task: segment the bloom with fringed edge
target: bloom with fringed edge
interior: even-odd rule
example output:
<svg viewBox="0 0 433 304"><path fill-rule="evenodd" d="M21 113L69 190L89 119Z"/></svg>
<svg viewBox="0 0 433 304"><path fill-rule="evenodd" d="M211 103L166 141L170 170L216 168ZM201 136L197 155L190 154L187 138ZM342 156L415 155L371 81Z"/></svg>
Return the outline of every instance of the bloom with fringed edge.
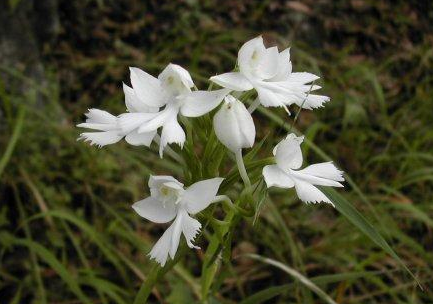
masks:
<svg viewBox="0 0 433 304"><path fill-rule="evenodd" d="M121 114L119 117L119 124L120 130L124 133L128 133L134 130L139 134L152 132L156 132L158 128L162 127L159 153L161 158L166 144L176 143L183 147L185 140L185 132L178 122L177 117L179 113L187 117L197 117L205 114L217 107L224 97L228 92L227 88L211 92L205 91L190 91L194 84L188 71L178 65L169 63L157 78L137 68L130 68L131 76L131 82L133 90L140 101L148 106L160 108L158 112L137 111L139 112Z"/></svg>
<svg viewBox="0 0 433 304"><path fill-rule="evenodd" d="M294 187L299 198L306 203L312 203L325 202L334 205L316 186L321 186L344 187L340 182L344 182L343 172L337 169L332 162L326 162L311 165L303 169L297 170L302 166L303 158L300 146L304 138L303 136L297 137L295 134L291 133L274 148L273 152L276 161L276 165L268 165L263 168L263 175L268 188L273 186L283 188L290 188Z"/></svg>
<svg viewBox="0 0 433 304"><path fill-rule="evenodd" d="M231 72L218 75L211 77L210 80L223 87L235 91L247 91L253 89L257 90L258 100L264 107L282 107L288 112L287 105L296 104L305 109L311 109L321 107L331 99L326 96L310 94L310 92L322 88L311 83L320 77L313 74L305 72L292 72L292 65L290 59L290 49L279 52L277 47L265 48L261 35L245 43L238 52L238 58L239 72Z"/></svg>
<svg viewBox="0 0 433 304"><path fill-rule="evenodd" d="M85 115L87 116L86 122L76 125L79 127L97 130L98 132L85 132L80 134L79 140L89 141L91 145L95 144L101 147L109 144L113 144L119 141L124 137L129 144L139 146L139 145L150 146L151 143L156 134L156 131L138 133L137 128L124 132L119 126L117 117L105 111L97 109L89 109ZM157 107L149 106L141 101L136 95L134 90L125 84L123 84L123 88L125 96L125 103L127 111L131 113L137 113L141 112L154 113L158 111Z"/></svg>
<svg viewBox="0 0 433 304"><path fill-rule="evenodd" d="M201 225L198 221L190 216L203 210L209 206L215 199L220 185L224 179L218 177L197 182L185 189L183 184L171 176L150 176L149 181L149 185L151 196L133 204L133 209L141 216L155 223L165 223L174 220L154 246L149 254L151 258L156 260L163 267L170 256L173 260L177 251L182 233L185 237L187 244L190 248L199 248L192 243L199 232Z"/></svg>

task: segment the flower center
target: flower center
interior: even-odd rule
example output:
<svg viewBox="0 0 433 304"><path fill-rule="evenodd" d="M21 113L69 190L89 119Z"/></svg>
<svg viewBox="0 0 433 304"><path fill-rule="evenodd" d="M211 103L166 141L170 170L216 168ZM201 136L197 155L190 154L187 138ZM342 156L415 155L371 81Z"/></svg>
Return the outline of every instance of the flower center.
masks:
<svg viewBox="0 0 433 304"><path fill-rule="evenodd" d="M169 76L167 79L167 81L168 85L172 85L174 83L174 79L173 76Z"/></svg>
<svg viewBox="0 0 433 304"><path fill-rule="evenodd" d="M177 205L181 200L181 191L180 189L176 189L166 185L162 185L159 189L159 198L162 203L164 207L168 204L172 204Z"/></svg>
<svg viewBox="0 0 433 304"><path fill-rule="evenodd" d="M164 186L162 188L161 186L160 192L162 196L168 196L170 192L171 191L167 188L169 187Z"/></svg>

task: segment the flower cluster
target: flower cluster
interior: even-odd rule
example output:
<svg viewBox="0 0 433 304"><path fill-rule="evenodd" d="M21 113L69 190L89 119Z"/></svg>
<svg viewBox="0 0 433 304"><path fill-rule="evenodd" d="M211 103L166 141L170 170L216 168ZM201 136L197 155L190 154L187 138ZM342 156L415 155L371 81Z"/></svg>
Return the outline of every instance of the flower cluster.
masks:
<svg viewBox="0 0 433 304"><path fill-rule="evenodd" d="M151 75L137 68L130 68L130 86L123 84L127 112L116 116L100 109L89 109L86 121L77 126L96 131L82 133L79 138L101 147L118 142L123 138L131 145L143 145L149 147L153 141L159 144L159 154L162 159L166 145L176 143L182 148L186 140L184 128L179 124L178 117L199 117L218 109L213 116L213 127L216 136L225 147L235 153L240 175L249 189L251 185L242 158L242 149L254 147L256 132L252 114L258 106L271 107L282 107L290 115L288 107L294 104L301 108L309 110L324 106L329 97L311 93L321 88L313 83L320 77L306 72L293 72L289 49L279 52L277 47L266 48L260 36L245 43L238 52L237 66L234 71L211 77L210 81L223 88L213 91L197 89L188 71L178 65L170 63L157 77ZM163 266L169 257L174 258L183 233L189 248L197 248L193 242L201 227L200 223L190 216L202 211L212 203L225 201L233 204L227 196L217 194L223 178L217 177L197 182L185 189L183 184L171 176L150 176L149 183L151 196L134 204L133 209L141 216L155 223L165 223L174 220L150 252L150 256ZM273 152L275 163L267 165L263 168L263 179L268 187L290 188L294 187L299 198L306 203L324 202L334 205L317 186L342 187L343 175L331 162L314 164L300 170L303 162L301 147L304 138L292 133L275 146ZM241 100L243 96L257 96L248 109Z"/></svg>

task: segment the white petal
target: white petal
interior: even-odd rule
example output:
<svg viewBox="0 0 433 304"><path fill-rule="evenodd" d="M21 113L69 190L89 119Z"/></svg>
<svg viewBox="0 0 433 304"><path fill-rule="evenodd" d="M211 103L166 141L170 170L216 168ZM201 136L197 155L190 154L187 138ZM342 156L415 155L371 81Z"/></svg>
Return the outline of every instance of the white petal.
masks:
<svg viewBox="0 0 433 304"><path fill-rule="evenodd" d="M302 105L302 108L311 110L312 109L323 107L325 103L330 101L330 99L328 96L308 94L308 97L306 93L305 95L304 93L305 97L301 99L296 99L294 103L301 107Z"/></svg>
<svg viewBox="0 0 433 304"><path fill-rule="evenodd" d="M150 121L159 115L159 113L125 113L118 116L118 125L121 130L126 134L131 132L144 124L149 121ZM154 130L149 130L152 131Z"/></svg>
<svg viewBox="0 0 433 304"><path fill-rule="evenodd" d="M116 117L106 111L101 110L93 108L88 110L88 113L85 114L87 118L86 122L88 123L105 124L111 124L116 123Z"/></svg>
<svg viewBox="0 0 433 304"><path fill-rule="evenodd" d="M193 214L197 213L207 208L215 197L218 191L220 185L224 179L218 177L197 182L192 185L185 190L182 200L186 203L186 208L189 214Z"/></svg>
<svg viewBox="0 0 433 304"><path fill-rule="evenodd" d="M210 77L211 81L225 88L227 88L236 91L245 91L253 89L253 86L249 80L239 72L230 72L218 75Z"/></svg>
<svg viewBox="0 0 433 304"><path fill-rule="evenodd" d="M259 100L261 104L265 107L284 107L287 99L287 97L281 94L270 89L266 88L262 86L256 86L256 88L258 95Z"/></svg>
<svg viewBox="0 0 433 304"><path fill-rule="evenodd" d="M185 210L181 209L177 215L175 220L165 232L162 237L158 241L150 253L151 258L153 258L163 266L164 266L169 255L174 260L179 244L181 234L183 233L186 239L187 243L190 248L200 248L193 245L192 242L198 233L202 225L196 220L190 217Z"/></svg>
<svg viewBox="0 0 433 304"><path fill-rule="evenodd" d="M123 89L125 97L125 104L129 112L147 112L151 113L159 111L158 110L158 108L149 106L140 100L136 95L134 90L130 87L123 83Z"/></svg>
<svg viewBox="0 0 433 304"><path fill-rule="evenodd" d="M304 84L309 83L316 80L320 78L320 77L311 73L305 72L295 72L290 74L287 80L291 82L296 82Z"/></svg>
<svg viewBox="0 0 433 304"><path fill-rule="evenodd" d="M263 176L268 188L273 186L283 188L290 188L294 186L294 182L293 179L276 165L268 165L263 168Z"/></svg>
<svg viewBox="0 0 433 304"><path fill-rule="evenodd" d="M198 117L203 115L211 111L219 105L225 96L229 93L229 89L221 89L214 91L193 91L184 99L184 103L181 107L180 111L183 116L190 117Z"/></svg>
<svg viewBox="0 0 433 304"><path fill-rule="evenodd" d="M118 126L117 123L110 124L102 123L89 123L85 122L87 123L81 123L77 125L77 127L91 129L102 131L111 131L118 130Z"/></svg>
<svg viewBox="0 0 433 304"><path fill-rule="evenodd" d="M183 213L182 220L182 231L185 237L188 246L191 248L199 249L199 247L192 244L192 243L199 232L201 228L201 224L195 219L189 216L185 210L182 209L178 212Z"/></svg>
<svg viewBox="0 0 433 304"><path fill-rule="evenodd" d="M155 113L155 116L141 125L138 130L139 133L148 132L150 132L156 130L160 127L164 125L168 121L172 120L176 120L177 115L179 111L179 107L177 106L171 105L167 105L163 110L157 113Z"/></svg>
<svg viewBox="0 0 433 304"><path fill-rule="evenodd" d="M262 54L256 69L255 74L262 79L269 79L273 77L277 74L279 65L279 55L278 48L276 47L271 47L262 52Z"/></svg>
<svg viewBox="0 0 433 304"><path fill-rule="evenodd" d="M95 132L91 132L81 133L79 138L77 139L79 140L83 140L86 142L90 142L91 145L96 145L100 147L102 147L106 145L113 144L119 141L123 138L123 135L119 135L118 130L113 130L115 131Z"/></svg>
<svg viewBox="0 0 433 304"><path fill-rule="evenodd" d="M130 68L131 78L131 83L137 97L144 103L152 107L160 107L165 105L164 95L160 83L160 81L156 78L138 68L132 67Z"/></svg>
<svg viewBox="0 0 433 304"><path fill-rule="evenodd" d="M274 81L283 81L287 79L292 72L292 64L290 60L290 48L288 48L283 51L279 53L279 58L278 71L276 75L270 80Z"/></svg>
<svg viewBox="0 0 433 304"><path fill-rule="evenodd" d="M186 212L182 212L182 208L178 213L175 220L172 224L173 228L170 245L170 249L169 253L171 258L174 259L176 253L179 245L181 233L182 233L182 223L185 216Z"/></svg>
<svg viewBox="0 0 433 304"><path fill-rule="evenodd" d="M163 267L166 263L169 254L171 243L174 225L174 222L163 234L159 240L157 242L152 249L149 254L149 256L157 262Z"/></svg>
<svg viewBox="0 0 433 304"><path fill-rule="evenodd" d="M78 124L77 127L92 129L104 131L116 130L118 127L117 122L117 118L113 115L105 111L97 109L89 109L87 113L85 114L87 118L85 123Z"/></svg>
<svg viewBox="0 0 433 304"><path fill-rule="evenodd" d="M295 187L298 197L303 201L307 203L314 203L325 202L330 204L334 206L332 202L316 187L313 185L307 182L300 180L295 179Z"/></svg>
<svg viewBox="0 0 433 304"><path fill-rule="evenodd" d="M302 152L300 146L303 141L304 136L297 137L295 134L291 133L274 148L273 153L276 159L277 165L284 171L291 169L297 169L301 167L303 161Z"/></svg>
<svg viewBox="0 0 433 304"><path fill-rule="evenodd" d="M256 68L257 65L262 54L265 50L265 46L264 46L262 37L260 36L250 40L243 45L240 49L238 53L238 62L240 70L242 74L251 76L252 72L252 69Z"/></svg>
<svg viewBox="0 0 433 304"><path fill-rule="evenodd" d="M131 206L141 217L145 218L150 221L157 223L165 223L173 220L176 215L176 209L174 204L164 204L160 201L152 197L148 197L148 198L138 201Z"/></svg>
<svg viewBox="0 0 433 304"><path fill-rule="evenodd" d="M303 180L314 185L328 186L339 187L344 187L340 182L344 181L343 172L337 169L332 162L325 162L311 165L301 170L295 171L292 170L291 173L294 178Z"/></svg>
<svg viewBox="0 0 433 304"><path fill-rule="evenodd" d="M143 145L149 147L151 144L156 134L156 131L153 131L145 133L140 133L139 134L137 130L135 130L125 136L125 141L132 145L137 146Z"/></svg>
<svg viewBox="0 0 433 304"><path fill-rule="evenodd" d="M225 98L225 101L221 108L215 115L213 121L216 135L218 138L227 148L236 153L239 149L253 147L256 132L253 119L251 115L245 107L244 104L230 95Z"/></svg>
<svg viewBox="0 0 433 304"><path fill-rule="evenodd" d="M163 126L161 134L160 146L159 153L161 158L162 158L163 152L164 149L167 144L176 143L182 148L186 138L185 132L178 122L176 116L172 117L174 118L167 119Z"/></svg>
<svg viewBox="0 0 433 304"><path fill-rule="evenodd" d="M332 161L328 161L330 162L325 162L311 165L302 170L303 173L313 175L319 177L333 180L338 181L344 181L343 172L344 174L344 172L336 168Z"/></svg>

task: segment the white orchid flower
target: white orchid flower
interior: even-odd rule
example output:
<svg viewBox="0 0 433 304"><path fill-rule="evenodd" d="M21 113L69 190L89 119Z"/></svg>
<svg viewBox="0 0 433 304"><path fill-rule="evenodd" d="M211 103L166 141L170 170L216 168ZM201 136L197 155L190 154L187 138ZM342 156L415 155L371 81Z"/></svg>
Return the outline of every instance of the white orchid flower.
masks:
<svg viewBox="0 0 433 304"><path fill-rule="evenodd" d="M321 186L344 187L340 182L344 182L343 172L337 169L332 162L326 162L311 165L303 169L297 170L302 166L303 158L300 146L304 138L303 136L297 137L294 133L290 134L275 147L273 151L276 161L276 165L268 165L263 168L263 175L268 188L274 186L282 188L290 188L295 187L298 197L303 201L307 203L317 203L322 201L330 204L334 206L332 202L315 186Z"/></svg>
<svg viewBox="0 0 433 304"><path fill-rule="evenodd" d="M221 142L229 149L236 154L241 148L249 148L253 146L256 134L254 122L252 117L242 102L230 95L225 97L224 102L218 112L214 115L213 122L216 135Z"/></svg>
<svg viewBox="0 0 433 304"><path fill-rule="evenodd" d="M132 113L126 113L119 116L119 125L123 133L128 133L134 130L139 134L152 132L156 132L158 128L162 127L160 146L160 154L161 158L165 145L172 143L177 143L182 147L185 140L185 132L177 121L177 117L179 113L187 117L197 117L205 114L218 106L228 91L224 89L210 92L204 91L190 91L194 84L188 71L178 65L169 63L157 78L137 68L130 68L132 86L136 96L143 103L151 107L164 108L158 112L139 111Z"/></svg>
<svg viewBox="0 0 433 304"><path fill-rule="evenodd" d="M210 80L225 88L236 91L247 91L253 89L257 90L258 100L264 107L284 107L288 113L287 106L295 104L305 109L311 109L320 107L330 99L326 96L309 94L321 87L316 85L311 85L311 83L320 77L313 74L305 72L292 72L292 65L290 59L290 49L279 52L277 47L265 48L262 37L260 36L245 43L239 51L238 57L239 72L231 72L211 77Z"/></svg>
<svg viewBox="0 0 433 304"><path fill-rule="evenodd" d="M185 189L183 184L171 176L150 176L149 185L151 196L143 200L134 203L132 207L139 215L155 223L166 223L174 219L174 221L164 233L151 250L149 254L151 258L156 260L162 266L164 266L169 256L174 259L180 240L182 232L185 237L187 244L190 248L200 248L192 244L194 239L199 232L201 225L198 221L190 216L199 212L206 208L215 200L219 187L224 178L213 178L197 182Z"/></svg>
<svg viewBox="0 0 433 304"><path fill-rule="evenodd" d="M86 132L80 134L79 140L89 141L91 145L95 144L100 147L118 142L123 138L131 145L141 145L150 146L153 139L155 137L156 131L140 133L135 129L125 132L121 129L118 123L118 118L111 114L105 111L97 109L89 109L87 114L85 114L87 118L85 123L77 124L78 127L93 129L100 132ZM145 104L139 99L137 97L133 89L123 83L123 88L125 96L125 103L127 110L131 113L136 113L143 112L154 113L158 111L158 108L149 106Z"/></svg>

